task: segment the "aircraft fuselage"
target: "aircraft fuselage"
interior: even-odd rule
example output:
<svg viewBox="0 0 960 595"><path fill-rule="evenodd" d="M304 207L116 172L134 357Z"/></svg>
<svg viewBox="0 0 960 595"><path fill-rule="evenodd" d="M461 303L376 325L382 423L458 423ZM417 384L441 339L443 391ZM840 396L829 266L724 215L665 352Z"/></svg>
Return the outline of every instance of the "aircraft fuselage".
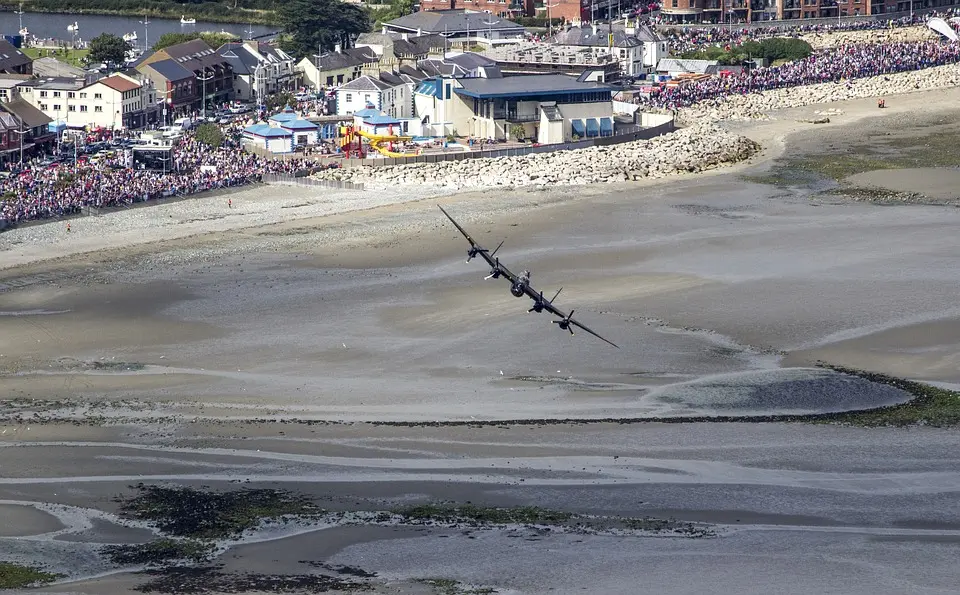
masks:
<svg viewBox="0 0 960 595"><path fill-rule="evenodd" d="M529 271L525 271L518 276L516 281L512 284L510 290L513 295L518 298L522 297L526 295L525 290L530 282L530 275Z"/></svg>

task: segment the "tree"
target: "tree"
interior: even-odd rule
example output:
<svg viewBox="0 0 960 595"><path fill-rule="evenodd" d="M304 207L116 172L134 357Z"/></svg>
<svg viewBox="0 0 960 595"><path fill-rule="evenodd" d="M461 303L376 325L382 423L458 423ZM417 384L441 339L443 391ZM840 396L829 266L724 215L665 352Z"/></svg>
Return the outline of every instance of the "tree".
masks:
<svg viewBox="0 0 960 595"><path fill-rule="evenodd" d="M124 64L127 52L131 49L130 44L119 36L107 33L104 33L90 40L88 59L89 63Z"/></svg>
<svg viewBox="0 0 960 595"><path fill-rule="evenodd" d="M331 50L338 44L345 48L350 47L354 38L358 35L370 30L370 20L367 12L361 7L336 0L291 0L279 8L277 13L278 19L286 34L284 41L284 49L299 57L311 55L320 49Z"/></svg>
<svg viewBox="0 0 960 595"><path fill-rule="evenodd" d="M221 146L224 137L222 131L216 124L209 122L198 125L195 134L196 140L212 148L217 148Z"/></svg>
<svg viewBox="0 0 960 595"><path fill-rule="evenodd" d="M165 33L160 36L152 48L155 51L171 46L190 41L199 38L199 33Z"/></svg>
<svg viewBox="0 0 960 595"><path fill-rule="evenodd" d="M211 48L216 49L229 42L237 41L240 38L228 33L166 33L161 35L153 47L154 52L164 48L197 39L201 39L208 44Z"/></svg>

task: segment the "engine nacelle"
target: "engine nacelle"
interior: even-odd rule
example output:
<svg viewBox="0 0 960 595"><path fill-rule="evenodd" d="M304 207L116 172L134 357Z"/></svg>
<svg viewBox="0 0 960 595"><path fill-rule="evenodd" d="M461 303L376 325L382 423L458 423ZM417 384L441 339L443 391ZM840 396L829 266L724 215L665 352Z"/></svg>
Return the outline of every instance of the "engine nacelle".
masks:
<svg viewBox="0 0 960 595"><path fill-rule="evenodd" d="M517 298L525 296L524 288L522 284L514 283L511 286L510 292Z"/></svg>

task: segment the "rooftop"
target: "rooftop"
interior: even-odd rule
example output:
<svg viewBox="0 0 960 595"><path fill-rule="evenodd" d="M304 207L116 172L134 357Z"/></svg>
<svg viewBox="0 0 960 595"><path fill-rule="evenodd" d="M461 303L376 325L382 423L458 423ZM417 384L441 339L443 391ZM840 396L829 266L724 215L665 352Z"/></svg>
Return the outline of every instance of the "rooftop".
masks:
<svg viewBox="0 0 960 595"><path fill-rule="evenodd" d="M271 137L288 137L293 134L289 131L278 127L274 127L267 124L262 123L246 127L243 132L249 134L266 138Z"/></svg>
<svg viewBox="0 0 960 595"><path fill-rule="evenodd" d="M130 80L125 77L117 75L113 75L96 81L94 84L102 84L114 90L122 93L140 88L142 86L138 83Z"/></svg>
<svg viewBox="0 0 960 595"><path fill-rule="evenodd" d="M22 119L25 126L29 128L34 128L47 125L54 120L23 99L18 99L13 101L3 104L3 108L7 111Z"/></svg>
<svg viewBox="0 0 960 595"><path fill-rule="evenodd" d="M194 77L194 73L188 70L173 60L167 59L140 65L141 69L148 67L150 68L169 81L177 81Z"/></svg>
<svg viewBox="0 0 960 595"><path fill-rule="evenodd" d="M391 88L391 85L380 80L367 75L364 75L345 84L340 87L339 90L370 91L381 91Z"/></svg>
<svg viewBox="0 0 960 595"><path fill-rule="evenodd" d="M543 74L545 75L511 76L490 79L484 78L469 78L457 79L462 88L454 89L457 94L478 98L489 98L523 96L533 95L611 91L611 87L602 83L588 82L582 82L568 76L560 74Z"/></svg>
<svg viewBox="0 0 960 595"><path fill-rule="evenodd" d="M411 13L383 24L386 31L392 30L440 34L451 34L470 31L495 31L520 34L526 31L523 27L513 22L485 12L467 12L461 8L456 10L424 11Z"/></svg>
<svg viewBox="0 0 960 595"><path fill-rule="evenodd" d="M611 26L600 25L595 29L589 26L583 27L572 27L558 33L546 41L558 45L568 45L598 47L609 47L609 35L613 34L613 47L623 48L640 46L645 42L658 42L663 40L646 25L641 25L630 30L615 25Z"/></svg>

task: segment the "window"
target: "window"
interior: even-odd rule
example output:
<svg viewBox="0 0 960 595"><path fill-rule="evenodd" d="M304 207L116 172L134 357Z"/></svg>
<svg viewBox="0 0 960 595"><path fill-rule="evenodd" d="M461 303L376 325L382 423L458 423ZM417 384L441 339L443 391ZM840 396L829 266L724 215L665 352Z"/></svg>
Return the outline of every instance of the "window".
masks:
<svg viewBox="0 0 960 595"><path fill-rule="evenodd" d="M672 6L673 8L677 8L678 6L678 0L672 0Z"/></svg>
<svg viewBox="0 0 960 595"><path fill-rule="evenodd" d="M82 99L86 99L87 97L87 93L85 92L81 92L79 95L80 98Z"/></svg>
<svg viewBox="0 0 960 595"><path fill-rule="evenodd" d="M68 111L71 112L75 112L75 105L69 105L68 107Z"/></svg>
<svg viewBox="0 0 960 595"><path fill-rule="evenodd" d="M76 94L75 92L68 92L68 98L75 98Z"/></svg>
<svg viewBox="0 0 960 595"><path fill-rule="evenodd" d="M53 93L53 97L56 98L61 96L61 95L60 91L54 91Z"/></svg>
<svg viewBox="0 0 960 595"><path fill-rule="evenodd" d="M94 95L94 99L102 99L102 93L95 93Z"/></svg>
<svg viewBox="0 0 960 595"><path fill-rule="evenodd" d="M61 109L61 105L59 104L54 104L53 106L53 110L56 111L60 111Z"/></svg>
<svg viewBox="0 0 960 595"><path fill-rule="evenodd" d="M42 98L46 98L47 96L47 92L42 90L40 92L40 97Z"/></svg>
<svg viewBox="0 0 960 595"><path fill-rule="evenodd" d="M103 109L102 106L95 106L94 108L94 112L101 113L102 113Z"/></svg>
<svg viewBox="0 0 960 595"><path fill-rule="evenodd" d="M88 110L88 106L84 105L81 105L80 108L80 112L87 112Z"/></svg>
<svg viewBox="0 0 960 595"><path fill-rule="evenodd" d="M351 102L352 100L352 94L350 93L346 93L344 98L345 102Z"/></svg>
<svg viewBox="0 0 960 595"><path fill-rule="evenodd" d="M328 76L326 79L326 84L327 86L331 86L333 85L334 77L332 76Z"/></svg>
<svg viewBox="0 0 960 595"><path fill-rule="evenodd" d="M40 106L41 111L47 111L49 105L42 103L38 105Z"/></svg>

